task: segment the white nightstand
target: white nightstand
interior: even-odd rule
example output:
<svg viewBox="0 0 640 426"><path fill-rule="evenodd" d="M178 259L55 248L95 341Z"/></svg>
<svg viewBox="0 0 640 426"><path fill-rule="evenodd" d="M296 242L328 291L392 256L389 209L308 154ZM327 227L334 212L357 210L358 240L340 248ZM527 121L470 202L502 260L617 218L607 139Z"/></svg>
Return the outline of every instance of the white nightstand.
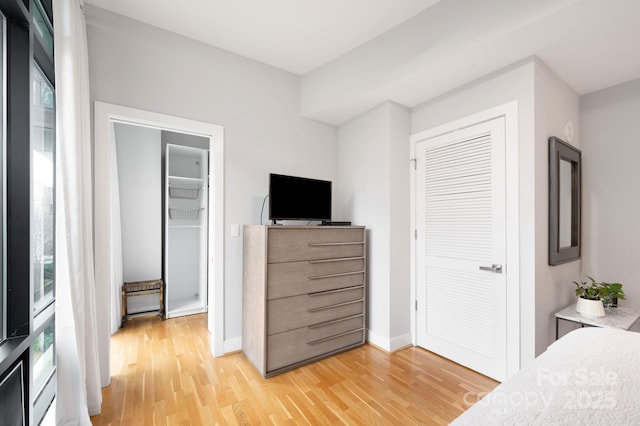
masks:
<svg viewBox="0 0 640 426"><path fill-rule="evenodd" d="M555 314L556 326L556 341L558 338L558 330L559 320L564 320L579 324L583 327L588 326L608 328L616 328L628 330L636 323L640 317L640 311L622 307L610 308L605 308L606 315L603 317L586 316L576 312L576 305L573 304L565 308Z"/></svg>

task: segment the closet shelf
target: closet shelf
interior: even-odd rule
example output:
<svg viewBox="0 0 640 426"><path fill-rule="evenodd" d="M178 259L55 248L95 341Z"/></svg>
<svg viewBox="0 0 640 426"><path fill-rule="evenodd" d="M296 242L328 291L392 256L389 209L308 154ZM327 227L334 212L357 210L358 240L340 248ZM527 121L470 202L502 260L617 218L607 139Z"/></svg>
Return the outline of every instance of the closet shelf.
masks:
<svg viewBox="0 0 640 426"><path fill-rule="evenodd" d="M207 271L208 261L207 245L208 241L207 223L209 203L208 197L209 193L207 173L209 169L208 162L208 150L177 145L167 143L165 152L164 202L164 276L166 288L166 317L171 318L200 313L207 311L207 301L208 279Z"/></svg>
<svg viewBox="0 0 640 426"><path fill-rule="evenodd" d="M168 175L168 179L173 181L192 182L201 182L204 180L201 178L197 178L182 176L172 175Z"/></svg>
<svg viewBox="0 0 640 426"><path fill-rule="evenodd" d="M169 198L188 199L198 199L200 191L203 187L201 185L183 184L169 184Z"/></svg>
<svg viewBox="0 0 640 426"><path fill-rule="evenodd" d="M177 220L195 220L199 219L200 211L205 210L202 208L169 208L169 218Z"/></svg>

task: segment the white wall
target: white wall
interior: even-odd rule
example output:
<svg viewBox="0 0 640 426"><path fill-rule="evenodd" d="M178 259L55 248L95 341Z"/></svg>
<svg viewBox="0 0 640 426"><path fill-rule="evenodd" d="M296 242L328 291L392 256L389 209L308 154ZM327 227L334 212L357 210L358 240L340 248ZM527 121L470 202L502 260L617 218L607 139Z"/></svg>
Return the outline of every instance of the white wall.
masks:
<svg viewBox="0 0 640 426"><path fill-rule="evenodd" d="M389 223L390 265L390 348L395 350L411 343L411 328L410 323L412 304L410 274L410 240L411 236L409 207L410 203L410 168L412 164L409 160L410 155L408 142L410 135L410 110L398 104L390 103L390 110L389 149L390 187Z"/></svg>
<svg viewBox="0 0 640 426"><path fill-rule="evenodd" d="M122 237L123 265L123 278L125 282L159 279L162 277L162 201L160 130L123 124L115 124L116 149L118 165Z"/></svg>
<svg viewBox="0 0 640 426"><path fill-rule="evenodd" d="M413 109L411 117L411 134L416 133L516 100L518 104L518 145L519 171L518 175L519 211L506 213L519 215L520 320L521 350L520 361L523 366L535 357L535 248L536 240L535 205L534 122L534 77L535 59L531 58L452 91Z"/></svg>
<svg viewBox="0 0 640 426"><path fill-rule="evenodd" d="M579 112L579 98L543 61L535 60L535 187L536 269L535 273L536 283L535 291L536 319L536 356L543 352L555 339L555 313L573 302L575 298L573 280L579 280L582 262L579 260L560 265L548 266L548 237L549 221L548 207L549 169L548 165L549 145L548 140L552 135L569 142L564 134L565 124L570 120L576 129L572 145L580 149ZM583 200L583 213L585 204Z"/></svg>
<svg viewBox="0 0 640 426"><path fill-rule="evenodd" d="M640 264L638 257L640 238L640 222L638 218L640 210L640 198L638 194L640 146L638 139L640 132L640 79L580 97L580 125L583 173L583 275L589 275L598 280L623 283L627 298L620 305L640 309Z"/></svg>
<svg viewBox="0 0 640 426"><path fill-rule="evenodd" d="M158 279L162 278L162 196L160 130L117 123L114 125L118 170L122 248L123 282L132 282ZM158 296L146 295L127 299L127 311L133 313L156 309L160 306Z"/></svg>
<svg viewBox="0 0 640 426"><path fill-rule="evenodd" d="M340 126L338 130L337 181L339 185L339 202L342 216L357 225L367 225L368 247L368 341L388 351L392 351L410 343L410 322L409 239L408 183L409 157L408 153L409 121L408 109L396 104L387 102Z"/></svg>
<svg viewBox="0 0 640 426"><path fill-rule="evenodd" d="M389 221L390 183L388 162L389 124L390 105L386 103L338 127L337 180L339 187L339 201L342 217L347 218L355 225L367 226L367 247L368 251L367 266L368 292L368 340L377 345L383 347L390 334L389 280L390 268Z"/></svg>
<svg viewBox="0 0 640 426"><path fill-rule="evenodd" d="M225 130L225 349L240 349L241 323L242 237L230 237L230 224L259 223L259 213L263 197L268 191L268 173L274 172L335 180L336 136L334 127L299 117L299 77L294 75L157 28L114 14L87 4L85 8L87 20L91 99L221 125Z"/></svg>

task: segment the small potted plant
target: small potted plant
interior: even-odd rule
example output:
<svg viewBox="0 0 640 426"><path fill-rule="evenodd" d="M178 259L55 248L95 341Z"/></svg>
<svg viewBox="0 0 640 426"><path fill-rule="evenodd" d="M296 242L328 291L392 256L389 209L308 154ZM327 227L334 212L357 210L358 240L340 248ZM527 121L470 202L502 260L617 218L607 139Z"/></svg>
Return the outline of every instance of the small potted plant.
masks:
<svg viewBox="0 0 640 426"><path fill-rule="evenodd" d="M625 295L622 289L622 283L608 283L602 282L602 287L600 293L601 294L603 303L605 307L617 307L617 299L625 299Z"/></svg>
<svg viewBox="0 0 640 426"><path fill-rule="evenodd" d="M575 293L578 298L576 306L576 311L584 315L600 317L605 316L604 305L612 306L615 300L625 298L621 283L615 283L597 282L591 277L587 276L591 282L573 282L576 286Z"/></svg>

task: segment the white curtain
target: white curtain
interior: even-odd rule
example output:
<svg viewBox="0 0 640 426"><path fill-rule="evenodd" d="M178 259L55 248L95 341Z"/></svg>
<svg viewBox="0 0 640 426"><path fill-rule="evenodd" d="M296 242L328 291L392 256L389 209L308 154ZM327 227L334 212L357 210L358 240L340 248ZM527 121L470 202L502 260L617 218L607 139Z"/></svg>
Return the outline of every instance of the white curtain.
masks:
<svg viewBox="0 0 640 426"><path fill-rule="evenodd" d="M99 413L102 401L100 385L96 322L93 251L92 188L89 87L86 30L81 0L53 0L56 79L57 135L56 174L56 217L57 257L56 324L57 374L56 425L91 425L89 415Z"/></svg>
<svg viewBox="0 0 640 426"><path fill-rule="evenodd" d="M118 171L114 124L110 123L111 128L109 133L110 137L109 143L111 152L111 210L110 214L111 222L111 276L112 280L111 284L111 334L115 334L121 326L121 290L123 282L122 240L121 231L120 203Z"/></svg>

